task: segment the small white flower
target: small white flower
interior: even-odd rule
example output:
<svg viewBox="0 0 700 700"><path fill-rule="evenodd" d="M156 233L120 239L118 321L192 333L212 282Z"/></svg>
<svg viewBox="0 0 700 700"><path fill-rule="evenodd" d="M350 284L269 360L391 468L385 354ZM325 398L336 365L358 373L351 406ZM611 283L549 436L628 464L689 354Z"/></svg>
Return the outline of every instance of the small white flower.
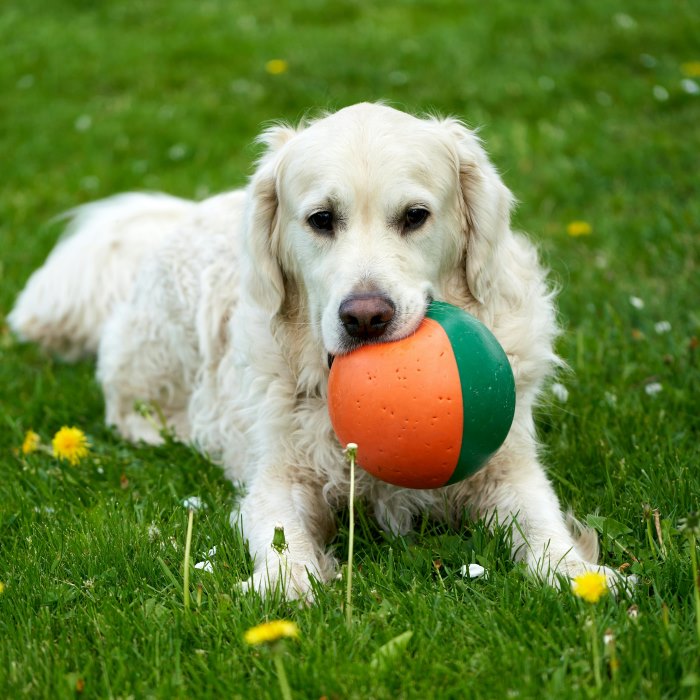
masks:
<svg viewBox="0 0 700 700"><path fill-rule="evenodd" d="M148 528L147 532L149 540L151 542L155 540L160 536L161 532L157 525L151 523Z"/></svg>
<svg viewBox="0 0 700 700"><path fill-rule="evenodd" d="M141 160L136 160L132 162L131 167L131 171L136 174L142 174L147 172L148 168L148 160L139 159Z"/></svg>
<svg viewBox="0 0 700 700"><path fill-rule="evenodd" d="M76 119L74 123L74 127L76 131L83 132L87 131L91 128L92 124L92 116L85 114L80 116Z"/></svg>
<svg viewBox="0 0 700 700"><path fill-rule="evenodd" d="M605 392L605 399L609 406L614 407L617 405L617 397L615 393L611 392Z"/></svg>
<svg viewBox="0 0 700 700"><path fill-rule="evenodd" d="M620 28L626 30L630 30L636 28L637 22L634 18L627 14L623 13L617 13L614 17L615 24Z"/></svg>
<svg viewBox="0 0 700 700"><path fill-rule="evenodd" d="M238 28L245 32L250 32L256 30L258 25L258 19L253 15L243 15L237 19L237 24Z"/></svg>
<svg viewBox="0 0 700 700"><path fill-rule="evenodd" d="M597 268L603 270L609 268L609 261L607 257L604 253L597 253L595 259L595 264Z"/></svg>
<svg viewBox="0 0 700 700"><path fill-rule="evenodd" d="M207 560L194 564L194 568L197 569L202 570L208 573L213 573L213 566L211 562Z"/></svg>
<svg viewBox="0 0 700 700"><path fill-rule="evenodd" d="M627 611L627 615L632 619L637 619L639 615L639 610L638 605L634 604L629 607Z"/></svg>
<svg viewBox="0 0 700 700"><path fill-rule="evenodd" d="M198 200L202 200L208 198L211 194L211 190L209 186L205 184L200 184L202 185L197 186L195 193L195 198Z"/></svg>
<svg viewBox="0 0 700 700"><path fill-rule="evenodd" d="M463 564L459 571L460 575L472 579L483 577L488 579L488 574L484 567L477 564L469 564L468 566Z"/></svg>
<svg viewBox="0 0 700 700"><path fill-rule="evenodd" d="M657 334L663 334L668 332L671 330L671 326L670 322L666 321L661 321L656 323L654 327Z"/></svg>
<svg viewBox="0 0 700 700"><path fill-rule="evenodd" d="M661 383L656 382L652 382L645 386L645 390L646 394L650 396L654 396L660 393L663 388Z"/></svg>
<svg viewBox="0 0 700 700"><path fill-rule="evenodd" d="M681 89L688 94L695 95L700 94L700 86L695 80L689 79L683 79L681 82Z"/></svg>
<svg viewBox="0 0 700 700"><path fill-rule="evenodd" d="M613 631L609 628L604 634L603 639L604 645L607 646L614 642L615 637Z"/></svg>
<svg viewBox="0 0 700 700"><path fill-rule="evenodd" d="M398 86L407 84L409 81L409 76L406 72L397 70L389 73L388 78L390 84Z"/></svg>
<svg viewBox="0 0 700 700"><path fill-rule="evenodd" d="M653 97L658 101L662 102L669 100L669 93L667 89L659 85L655 85L652 90Z"/></svg>
<svg viewBox="0 0 700 700"><path fill-rule="evenodd" d="M183 159L187 154L188 150L186 145L181 143L177 143L170 147L168 151L168 156L171 160L175 161L179 161Z"/></svg>
<svg viewBox="0 0 700 700"><path fill-rule="evenodd" d="M551 390L553 395L561 402L563 403L567 402L569 396L569 392L566 387L562 384L557 382L557 383L552 384Z"/></svg>
<svg viewBox="0 0 700 700"><path fill-rule="evenodd" d="M206 504L202 501L200 497L196 496L193 496L186 498L182 501L182 505L187 509L196 510L200 510L206 508Z"/></svg>
<svg viewBox="0 0 700 700"><path fill-rule="evenodd" d="M35 81L34 76L30 74L26 74L19 79L16 84L17 89L26 90L30 88L34 85Z"/></svg>
<svg viewBox="0 0 700 700"><path fill-rule="evenodd" d="M83 177L80 183L83 188L90 191L94 191L98 189L100 185L100 181L98 177L93 175Z"/></svg>
<svg viewBox="0 0 700 700"><path fill-rule="evenodd" d="M631 305L635 308L639 310L644 309L645 305L644 301L640 298L635 296L630 296L629 301Z"/></svg>
<svg viewBox="0 0 700 700"><path fill-rule="evenodd" d="M257 100L261 98L265 95L265 90L263 86L257 83L249 81L245 79L236 79L230 84L230 88L233 93L251 100Z"/></svg>

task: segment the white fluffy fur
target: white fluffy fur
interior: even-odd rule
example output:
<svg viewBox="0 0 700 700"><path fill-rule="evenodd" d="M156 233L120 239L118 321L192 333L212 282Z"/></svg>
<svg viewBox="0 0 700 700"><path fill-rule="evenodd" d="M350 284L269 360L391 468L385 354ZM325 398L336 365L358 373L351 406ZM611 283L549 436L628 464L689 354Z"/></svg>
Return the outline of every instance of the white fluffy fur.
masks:
<svg viewBox="0 0 700 700"><path fill-rule="evenodd" d="M558 363L552 347L557 331L553 301L533 244L510 228L511 196L474 134L454 119L419 119L382 105L360 104L296 128L271 127L260 138L267 148L247 189L195 204L160 195L123 195L77 209L69 234L30 280L8 320L19 335L72 357L98 351L98 376L104 389L107 421L130 440L157 443L161 436L134 407L136 401L156 402L177 434L222 463L228 478L245 483L246 494L236 515L255 561L254 575L243 586L265 592L279 584L288 596L310 597L311 577L324 581L333 575L335 563L324 549L333 532L333 510L347 502L349 472L326 411L327 354L344 352L347 346L337 308L350 293L376 288L393 299L397 309L388 338L406 337L419 325L431 296L463 307L489 326L507 352L515 374L517 391L515 422L504 445L481 472L459 484L427 492L389 486L360 471L356 493L371 505L381 526L404 533L420 510L456 523L465 509L473 516L513 523L513 556L526 562L532 572L556 584L556 572L569 576L600 568L614 585L616 572L596 565L597 552L589 536L573 536L539 460L532 411L543 382ZM418 204L431 215L420 230L404 235L396 227L396 216ZM333 209L341 221L333 237L317 234L306 221L318 209ZM283 525L289 547L283 556L270 547L275 525Z"/></svg>

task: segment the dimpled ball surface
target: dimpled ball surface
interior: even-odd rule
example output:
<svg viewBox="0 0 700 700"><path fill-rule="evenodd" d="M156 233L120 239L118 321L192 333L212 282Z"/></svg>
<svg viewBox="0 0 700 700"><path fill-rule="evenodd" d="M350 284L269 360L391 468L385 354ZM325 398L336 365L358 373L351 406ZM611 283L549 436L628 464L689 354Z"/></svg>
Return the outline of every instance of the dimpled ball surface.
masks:
<svg viewBox="0 0 700 700"><path fill-rule="evenodd" d="M437 488L463 480L480 469L503 443L511 427L515 408L515 388L513 374L505 353L491 332L478 320L459 308L444 302L433 302L416 333L399 341L366 345L346 355L336 357L330 371L328 408L332 424L341 444L358 443L357 463L377 478L398 486L419 489Z"/></svg>

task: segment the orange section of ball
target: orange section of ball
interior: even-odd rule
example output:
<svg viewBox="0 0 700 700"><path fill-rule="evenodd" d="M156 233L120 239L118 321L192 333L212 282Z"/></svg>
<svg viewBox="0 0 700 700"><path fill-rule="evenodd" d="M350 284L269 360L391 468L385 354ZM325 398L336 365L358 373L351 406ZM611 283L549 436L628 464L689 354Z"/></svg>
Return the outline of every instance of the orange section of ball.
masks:
<svg viewBox="0 0 700 700"><path fill-rule="evenodd" d="M358 445L357 462L364 469L383 481L410 488L434 488L445 484L452 475L460 455L463 427L463 405L458 368L449 339L440 324L426 317L414 335L400 341L364 346L349 354L334 359L329 380L329 412L334 429L342 445L353 442Z"/></svg>

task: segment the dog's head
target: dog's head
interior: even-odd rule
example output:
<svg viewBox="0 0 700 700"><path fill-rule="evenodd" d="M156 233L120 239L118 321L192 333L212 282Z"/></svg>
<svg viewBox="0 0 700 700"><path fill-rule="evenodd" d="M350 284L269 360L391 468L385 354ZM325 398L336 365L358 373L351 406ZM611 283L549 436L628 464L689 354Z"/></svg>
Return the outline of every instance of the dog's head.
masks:
<svg viewBox="0 0 700 700"><path fill-rule="evenodd" d="M420 119L382 105L360 104L339 111L297 130L279 125L267 130L261 138L267 149L251 182L245 241L248 270L245 282L254 302L274 316L281 311L292 286L322 353L341 354L367 342L393 340L409 335L419 326L431 298L445 298L446 288L459 276L476 303L488 306L497 286L500 273L498 250L508 233L512 199L473 133L455 119Z"/></svg>

